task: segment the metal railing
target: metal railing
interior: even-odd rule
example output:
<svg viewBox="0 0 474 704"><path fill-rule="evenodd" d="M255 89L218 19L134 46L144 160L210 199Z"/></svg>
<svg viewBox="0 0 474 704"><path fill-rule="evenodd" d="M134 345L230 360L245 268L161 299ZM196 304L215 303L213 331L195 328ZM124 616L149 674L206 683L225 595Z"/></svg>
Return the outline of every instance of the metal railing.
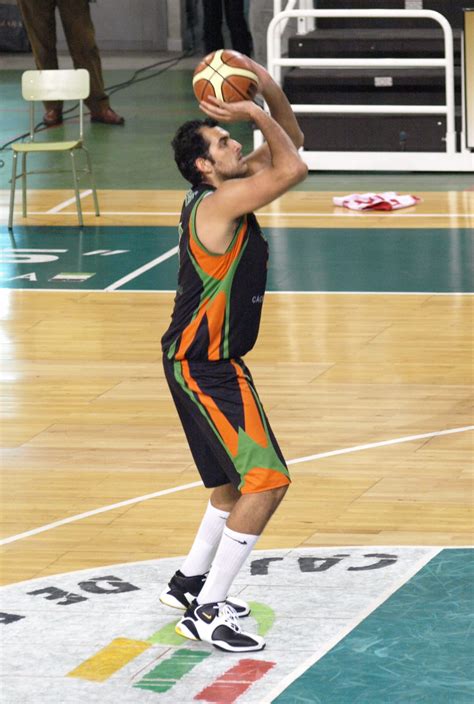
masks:
<svg viewBox="0 0 474 704"><path fill-rule="evenodd" d="M309 10L314 9L313 0L274 0L273 4L274 8L274 14L275 16L285 10L292 10L298 7L303 10ZM296 28L297 34L305 34L315 29L315 21L314 17L303 17L299 16L297 19L297 24ZM288 22L287 18L279 28L280 37L282 35ZM285 2L285 7L282 6Z"/></svg>
<svg viewBox="0 0 474 704"><path fill-rule="evenodd" d="M306 10L283 10L270 21L267 34L268 70L274 79L281 85L281 67L333 68L382 68L443 67L445 71L445 103L437 105L399 105L297 104L291 106L295 113L316 114L329 113L364 114L446 114L446 152L452 156L456 151L453 40L452 28L444 16L437 12L428 10ZM399 59L395 58L371 59L282 58L281 26L292 18L305 20L321 18L339 18L337 17L370 18L414 18L431 19L441 26L444 36L444 59Z"/></svg>

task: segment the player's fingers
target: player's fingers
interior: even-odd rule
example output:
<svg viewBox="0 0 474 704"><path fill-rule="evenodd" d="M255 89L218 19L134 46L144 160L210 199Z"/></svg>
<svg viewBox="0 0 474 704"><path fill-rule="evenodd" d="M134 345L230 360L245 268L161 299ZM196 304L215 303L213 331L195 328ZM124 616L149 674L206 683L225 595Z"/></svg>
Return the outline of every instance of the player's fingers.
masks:
<svg viewBox="0 0 474 704"><path fill-rule="evenodd" d="M206 104L214 109L225 110L228 108L228 104L212 96L207 96L200 101L200 102Z"/></svg>
<svg viewBox="0 0 474 704"><path fill-rule="evenodd" d="M202 112L208 116L220 122L225 122L229 121L229 116L223 112L221 113L213 109L208 108L205 104L201 103L199 107Z"/></svg>
<svg viewBox="0 0 474 704"><path fill-rule="evenodd" d="M226 111L224 105L224 104L221 106L213 104L207 99L200 102L200 106L204 106L206 109L211 110L215 112L224 112Z"/></svg>
<svg viewBox="0 0 474 704"><path fill-rule="evenodd" d="M226 105L223 101L212 95L208 95L205 100L204 102L210 102L216 105L222 107Z"/></svg>
<svg viewBox="0 0 474 704"><path fill-rule="evenodd" d="M201 101L200 108L205 112L213 116L217 116L220 118L224 118L229 116L229 111L225 107L221 107L216 105L212 105L211 103L207 101Z"/></svg>

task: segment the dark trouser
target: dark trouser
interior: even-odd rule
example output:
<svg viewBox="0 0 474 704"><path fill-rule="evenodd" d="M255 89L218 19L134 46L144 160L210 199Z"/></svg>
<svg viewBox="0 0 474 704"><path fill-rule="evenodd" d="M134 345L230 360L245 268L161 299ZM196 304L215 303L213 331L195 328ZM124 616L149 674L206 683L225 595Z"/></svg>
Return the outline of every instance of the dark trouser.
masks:
<svg viewBox="0 0 474 704"><path fill-rule="evenodd" d="M223 48L224 44L222 32L223 9L221 5L224 5L226 23L229 29L233 49L249 56L252 52L252 39L245 19L244 12L243 0L203 0L204 16L204 27L203 25L205 51L208 53Z"/></svg>
<svg viewBox="0 0 474 704"><path fill-rule="evenodd" d="M58 62L56 44L56 34L55 7L58 7L70 53L75 68L84 68L88 70L90 75L90 96L84 101L92 112L100 112L109 106L108 98L105 93L99 52L96 44L94 27L91 19L88 0L17 0L20 8L31 45L37 69L43 70L58 69ZM46 109L60 108L63 103L57 102L45 102Z"/></svg>

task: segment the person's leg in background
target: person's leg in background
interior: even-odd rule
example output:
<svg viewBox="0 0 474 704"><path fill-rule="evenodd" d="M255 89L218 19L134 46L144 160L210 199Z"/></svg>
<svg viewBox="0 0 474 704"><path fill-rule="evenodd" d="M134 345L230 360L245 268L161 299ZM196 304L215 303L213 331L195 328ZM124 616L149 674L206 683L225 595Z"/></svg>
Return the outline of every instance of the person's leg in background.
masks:
<svg viewBox="0 0 474 704"><path fill-rule="evenodd" d="M22 15L25 28L28 35L37 69L42 70L58 70L58 60L56 46L56 27L55 14L56 0L18 0L18 5ZM44 103L46 112L44 118L45 124L50 125L57 124L62 121L62 102L56 101L48 101Z"/></svg>
<svg viewBox="0 0 474 704"><path fill-rule="evenodd" d="M224 4L226 21L231 37L232 48L248 56L252 55L252 37L249 31L244 11L244 4L243 0L224 0Z"/></svg>
<svg viewBox="0 0 474 704"><path fill-rule="evenodd" d="M213 51L223 48L224 42L222 31L223 12L222 5L222 0L203 0L203 36L205 52L207 54Z"/></svg>
<svg viewBox="0 0 474 704"><path fill-rule="evenodd" d="M69 49L75 68L84 68L88 70L90 75L90 96L85 101L90 111L92 121L115 125L124 124L124 119L118 115L110 108L109 99L105 92L100 55L95 38L95 32L90 13L89 0L57 0L60 15Z"/></svg>

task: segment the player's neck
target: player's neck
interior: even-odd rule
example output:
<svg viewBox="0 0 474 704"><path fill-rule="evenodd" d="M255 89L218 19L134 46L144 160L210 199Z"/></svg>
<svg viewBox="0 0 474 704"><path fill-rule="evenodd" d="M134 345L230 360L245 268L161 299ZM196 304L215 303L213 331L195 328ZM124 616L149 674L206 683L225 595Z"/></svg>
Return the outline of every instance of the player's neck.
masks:
<svg viewBox="0 0 474 704"><path fill-rule="evenodd" d="M207 175L205 179L203 179L201 183L205 185L208 185L213 187L216 188L225 180L223 179L218 178L220 177Z"/></svg>

